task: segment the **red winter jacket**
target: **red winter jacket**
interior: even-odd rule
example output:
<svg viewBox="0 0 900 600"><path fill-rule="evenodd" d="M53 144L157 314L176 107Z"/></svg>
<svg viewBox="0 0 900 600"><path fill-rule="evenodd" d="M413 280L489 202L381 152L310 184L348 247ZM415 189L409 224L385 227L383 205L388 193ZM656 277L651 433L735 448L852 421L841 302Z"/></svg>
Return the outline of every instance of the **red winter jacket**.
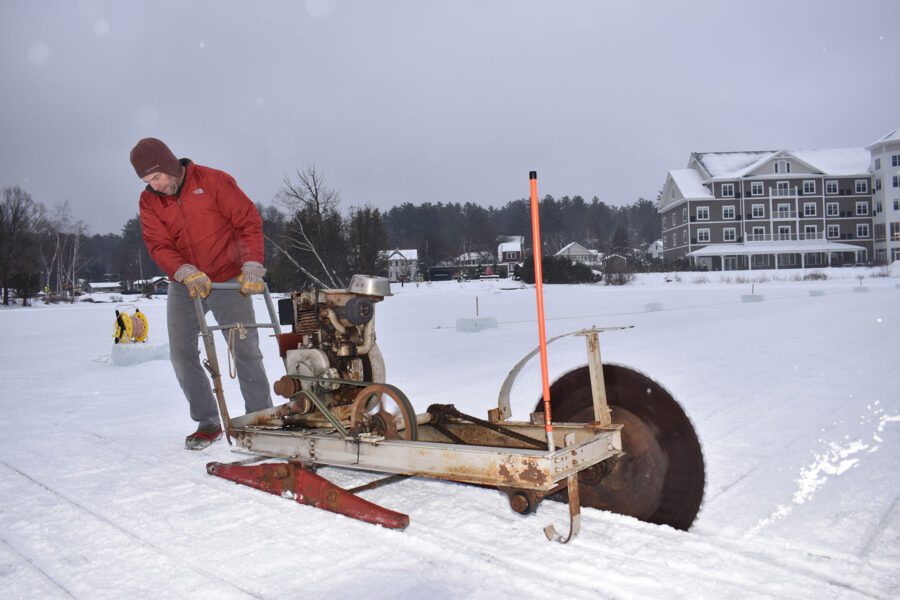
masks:
<svg viewBox="0 0 900 600"><path fill-rule="evenodd" d="M176 195L163 195L147 187L140 196L140 220L143 238L152 259L173 279L175 271L184 264L189 263L205 273L215 282L223 282L240 275L242 263L249 261L263 263L263 242L261 217L255 206L227 173L195 164L186 159L181 159L187 170L183 183Z"/></svg>

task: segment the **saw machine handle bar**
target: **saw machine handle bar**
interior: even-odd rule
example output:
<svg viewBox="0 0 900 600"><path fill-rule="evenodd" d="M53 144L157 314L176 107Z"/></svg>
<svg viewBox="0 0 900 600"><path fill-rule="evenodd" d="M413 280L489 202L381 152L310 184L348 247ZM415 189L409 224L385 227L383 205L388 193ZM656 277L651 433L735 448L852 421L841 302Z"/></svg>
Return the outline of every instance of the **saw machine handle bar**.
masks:
<svg viewBox="0 0 900 600"><path fill-rule="evenodd" d="M262 292L271 321L267 323L250 323L240 324L245 328L272 328L277 336L282 333L280 323L267 284L263 282L264 288ZM210 326L206 324L205 313L203 309L202 299L197 295L194 300L200 322L201 330L201 334L210 331L233 329L238 324L230 324L214 326ZM213 282L211 286L211 291L222 290L231 290L238 291L242 284L234 282L227 282L217 283Z"/></svg>
<svg viewBox="0 0 900 600"><path fill-rule="evenodd" d="M221 383L221 376L212 333L217 330L230 330L236 328L272 328L276 335L281 335L280 323L267 285L264 281L262 292L271 321L267 323L239 323L211 326L206 322L206 311L203 304L203 300L197 295L194 300L201 336L203 340L207 358L204 364L213 379L213 389L228 442L231 444L231 436L232 426ZM228 282L223 283L212 283L211 290L216 291L222 290L239 291L240 283Z"/></svg>

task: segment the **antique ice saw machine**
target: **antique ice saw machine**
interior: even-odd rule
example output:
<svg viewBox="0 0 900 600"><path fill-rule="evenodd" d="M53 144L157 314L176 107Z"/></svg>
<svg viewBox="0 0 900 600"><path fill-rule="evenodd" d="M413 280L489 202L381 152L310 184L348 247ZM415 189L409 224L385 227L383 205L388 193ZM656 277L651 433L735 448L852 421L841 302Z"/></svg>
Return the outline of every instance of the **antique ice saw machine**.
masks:
<svg viewBox="0 0 900 600"><path fill-rule="evenodd" d="M517 363L501 387L498 404L484 419L461 413L452 405L432 405L419 415L401 390L386 382L384 361L376 343L374 320L376 304L392 294L387 279L356 274L346 289L313 289L296 292L278 302L277 312L267 289L264 296L272 323L207 326L199 298L196 305L214 388L228 439L253 457L233 463L208 463L208 473L384 527L404 529L410 517L361 499L359 492L414 476L436 478L496 488L508 496L512 510L524 514L534 512L545 498L569 503L569 533L559 536L551 525L544 529L548 538L565 543L579 532L581 505L628 515L650 522L688 530L700 508L704 487L704 465L699 442L688 417L670 394L655 381L628 367L601 363L599 340L603 329L591 328L569 334L585 337L587 364L570 371L550 385L546 375L546 345L564 336L544 339L541 278L537 276L540 346ZM225 403L212 331L243 327L273 327L287 374L274 383L274 392L285 401L273 408L230 419ZM511 421L509 395L514 380L529 359L541 352L544 389L528 422ZM386 476L354 489L342 489L315 473L316 467L324 465L382 473ZM237 288L237 284L213 284L213 293Z"/></svg>

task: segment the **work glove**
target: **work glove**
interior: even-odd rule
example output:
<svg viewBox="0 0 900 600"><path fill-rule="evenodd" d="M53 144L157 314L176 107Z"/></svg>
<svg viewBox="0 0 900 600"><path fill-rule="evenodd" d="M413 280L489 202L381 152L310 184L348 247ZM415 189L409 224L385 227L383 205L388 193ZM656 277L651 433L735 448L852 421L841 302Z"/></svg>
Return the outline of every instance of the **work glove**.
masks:
<svg viewBox="0 0 900 600"><path fill-rule="evenodd" d="M240 293L246 296L248 295L262 293L264 289L264 285L263 278L266 274L266 270L261 263L249 261L242 264L242 274L237 278L240 285Z"/></svg>
<svg viewBox="0 0 900 600"><path fill-rule="evenodd" d="M210 294L212 283L210 279L206 274L190 264L184 264L175 272L174 277L176 281L186 286L192 299L199 295L201 299L204 299Z"/></svg>

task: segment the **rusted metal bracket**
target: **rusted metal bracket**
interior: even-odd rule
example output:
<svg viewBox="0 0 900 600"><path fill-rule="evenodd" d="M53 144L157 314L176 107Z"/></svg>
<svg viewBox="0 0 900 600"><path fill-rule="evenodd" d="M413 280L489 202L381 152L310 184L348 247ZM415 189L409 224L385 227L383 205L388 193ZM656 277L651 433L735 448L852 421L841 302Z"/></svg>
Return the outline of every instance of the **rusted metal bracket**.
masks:
<svg viewBox="0 0 900 600"><path fill-rule="evenodd" d="M579 533L581 522L581 510L579 492L578 472L567 477L567 487L570 521L569 531L568 535L564 538L556 532L555 527L551 524L544 528L544 533L548 540L565 544L572 540ZM566 435L565 439L567 447L573 446L575 442L575 435L571 433Z"/></svg>
<svg viewBox="0 0 900 600"><path fill-rule="evenodd" d="M498 398L498 408L488 410L489 421L496 422L508 420L512 415L510 403L510 394L514 383L519 374L532 357L540 352L540 345L523 357L508 374L501 387ZM565 337L595 334L609 331L629 329L634 326L617 326L615 327L594 327L566 333L550 338L546 341L547 345ZM599 341L597 347L597 359L599 362ZM590 361L590 338L588 342L589 356Z"/></svg>
<svg viewBox="0 0 900 600"><path fill-rule="evenodd" d="M292 499L301 504L308 505L369 523L393 529L405 529L409 523L408 515L390 510L365 500L317 475L297 462L246 465L212 462L207 464L207 473L276 495Z"/></svg>

